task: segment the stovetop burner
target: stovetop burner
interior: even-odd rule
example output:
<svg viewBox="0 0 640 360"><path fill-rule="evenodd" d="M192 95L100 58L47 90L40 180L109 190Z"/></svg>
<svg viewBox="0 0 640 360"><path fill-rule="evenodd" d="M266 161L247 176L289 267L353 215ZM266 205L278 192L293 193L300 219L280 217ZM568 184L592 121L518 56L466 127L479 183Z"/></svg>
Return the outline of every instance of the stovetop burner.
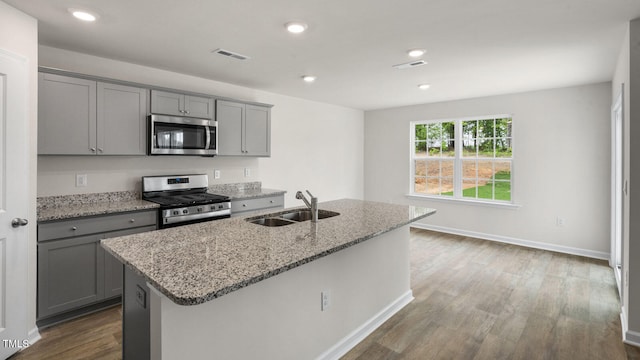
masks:
<svg viewBox="0 0 640 360"><path fill-rule="evenodd" d="M160 204L159 218L160 220L159 227L163 228L230 217L231 213L231 205L229 197L207 193L208 187L208 176L204 174L195 175L161 176L142 177L142 199Z"/></svg>
<svg viewBox="0 0 640 360"><path fill-rule="evenodd" d="M207 193L199 193L195 194L178 195L156 196L145 199L159 204L163 206L175 206L198 205L212 204L215 203L229 201L229 198L226 196L218 195Z"/></svg>

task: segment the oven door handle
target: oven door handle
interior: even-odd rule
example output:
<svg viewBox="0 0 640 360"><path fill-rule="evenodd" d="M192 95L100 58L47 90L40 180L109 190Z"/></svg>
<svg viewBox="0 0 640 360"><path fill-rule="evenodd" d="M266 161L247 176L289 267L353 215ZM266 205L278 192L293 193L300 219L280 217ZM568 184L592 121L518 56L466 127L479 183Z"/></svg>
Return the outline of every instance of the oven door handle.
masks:
<svg viewBox="0 0 640 360"><path fill-rule="evenodd" d="M209 126L205 126L206 138L205 150L207 150L210 148L211 140L210 128Z"/></svg>

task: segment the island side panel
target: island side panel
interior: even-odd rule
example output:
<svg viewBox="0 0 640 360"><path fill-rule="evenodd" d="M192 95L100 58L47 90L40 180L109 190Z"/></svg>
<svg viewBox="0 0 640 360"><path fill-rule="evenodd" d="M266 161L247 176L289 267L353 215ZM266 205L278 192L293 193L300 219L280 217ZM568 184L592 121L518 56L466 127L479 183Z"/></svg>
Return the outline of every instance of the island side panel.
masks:
<svg viewBox="0 0 640 360"><path fill-rule="evenodd" d="M156 359L196 358L223 359L309 359L313 358L334 359L345 353L370 332L413 299L410 287L409 252L409 226L404 226L343 250L200 305L188 306L178 305L154 289L150 292L151 302L151 352ZM330 307L321 311L321 294L324 290L330 293Z"/></svg>

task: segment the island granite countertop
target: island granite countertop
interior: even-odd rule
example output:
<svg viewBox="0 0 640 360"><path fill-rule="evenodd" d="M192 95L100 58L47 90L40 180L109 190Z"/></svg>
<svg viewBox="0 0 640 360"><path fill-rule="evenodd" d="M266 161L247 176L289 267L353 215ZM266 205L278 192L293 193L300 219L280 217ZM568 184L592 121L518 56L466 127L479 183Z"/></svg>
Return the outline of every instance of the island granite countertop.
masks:
<svg viewBox="0 0 640 360"><path fill-rule="evenodd" d="M247 222L244 218L233 218L195 224L103 240L101 244L106 250L146 279L153 286L177 304L184 305L194 305L203 303L351 246L433 214L436 210L427 208L348 199L319 203L319 209L337 212L341 215L320 220L316 223L307 221L279 227L267 227Z"/></svg>

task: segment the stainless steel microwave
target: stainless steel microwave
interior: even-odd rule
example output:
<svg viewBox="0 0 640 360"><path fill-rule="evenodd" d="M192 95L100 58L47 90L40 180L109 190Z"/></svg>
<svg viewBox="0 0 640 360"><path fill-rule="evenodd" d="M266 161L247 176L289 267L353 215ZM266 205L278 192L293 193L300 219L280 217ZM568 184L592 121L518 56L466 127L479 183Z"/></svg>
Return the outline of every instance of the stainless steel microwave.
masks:
<svg viewBox="0 0 640 360"><path fill-rule="evenodd" d="M218 141L217 132L217 121L206 119L176 117L160 115L150 115L150 119L149 132L150 136L149 143L149 155L182 155L213 156L217 154L217 145Z"/></svg>

